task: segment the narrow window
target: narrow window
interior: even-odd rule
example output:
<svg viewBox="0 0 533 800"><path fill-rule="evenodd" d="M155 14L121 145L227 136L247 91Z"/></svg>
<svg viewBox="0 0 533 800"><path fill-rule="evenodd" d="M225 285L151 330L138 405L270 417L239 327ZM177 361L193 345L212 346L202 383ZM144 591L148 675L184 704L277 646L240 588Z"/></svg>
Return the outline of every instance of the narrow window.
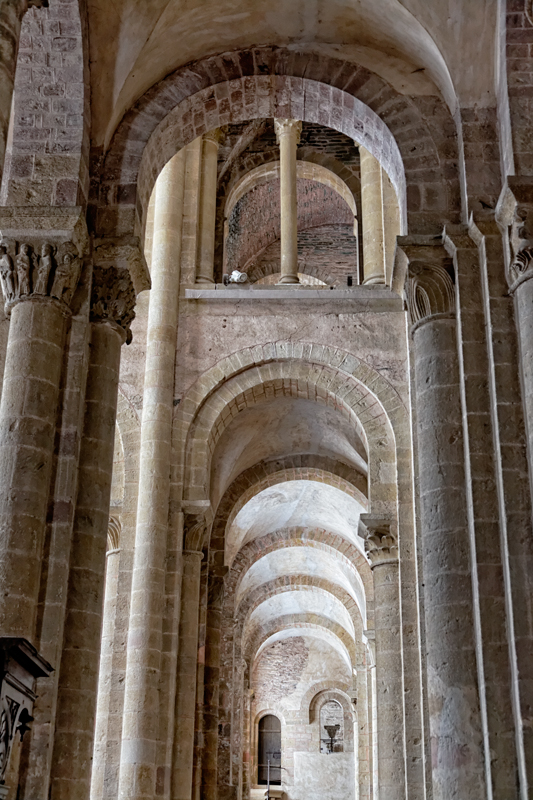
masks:
<svg viewBox="0 0 533 800"><path fill-rule="evenodd" d="M263 785L267 785L268 771L268 764L270 761L270 784L277 785L281 785L281 727L280 720L273 715L266 715L259 721L258 752L258 784Z"/></svg>
<svg viewBox="0 0 533 800"><path fill-rule="evenodd" d="M326 754L343 752L344 728L344 716L342 706L336 701L332 700L324 703L320 711L320 752Z"/></svg>

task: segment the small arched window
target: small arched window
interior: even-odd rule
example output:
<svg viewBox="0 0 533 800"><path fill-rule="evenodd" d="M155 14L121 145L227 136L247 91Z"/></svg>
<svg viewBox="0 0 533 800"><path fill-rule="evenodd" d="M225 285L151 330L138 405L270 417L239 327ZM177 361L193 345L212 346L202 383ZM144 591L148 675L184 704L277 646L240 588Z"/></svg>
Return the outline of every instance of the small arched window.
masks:
<svg viewBox="0 0 533 800"><path fill-rule="evenodd" d="M340 753L344 751L344 715L342 707L336 700L330 700L323 705L320 711L320 752L325 754L336 753Z"/></svg>
<svg viewBox="0 0 533 800"><path fill-rule="evenodd" d="M280 721L275 715L266 715L259 720L258 743L258 785L266 785L269 777L271 785L281 785L281 726Z"/></svg>

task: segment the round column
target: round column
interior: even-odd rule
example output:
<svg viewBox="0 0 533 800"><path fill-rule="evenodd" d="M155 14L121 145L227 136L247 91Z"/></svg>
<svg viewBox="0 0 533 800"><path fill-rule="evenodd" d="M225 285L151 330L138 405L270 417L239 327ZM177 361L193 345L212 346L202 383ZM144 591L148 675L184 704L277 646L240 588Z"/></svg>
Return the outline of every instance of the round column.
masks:
<svg viewBox="0 0 533 800"><path fill-rule="evenodd" d="M281 215L280 228L281 275L280 284L298 284L298 245L297 222L297 183L296 164L297 146L299 142L302 128L302 122L291 119L275 119L275 129L280 151L280 211Z"/></svg>
<svg viewBox="0 0 533 800"><path fill-rule="evenodd" d="M175 358L177 337L184 174L184 154L183 149L167 163L156 182L150 301L149 307L141 437L139 491L131 597L118 795L121 800L148 798L152 800L156 786L156 754L159 719L159 683L163 634L162 624L165 590L165 563L169 510L171 445Z"/></svg>
<svg viewBox="0 0 533 800"><path fill-rule="evenodd" d="M405 767L403 735L403 694L398 550L396 538L390 521L364 514L361 518L362 531L365 536L365 548L371 564L374 584L375 626L375 655L376 659L378 774L379 797L388 800L399 800L405 797Z"/></svg>
<svg viewBox="0 0 533 800"><path fill-rule="evenodd" d="M481 717L477 678L470 547L468 529L459 371L456 332L454 285L448 271L439 264L413 263L409 266L408 300L412 323L417 428L423 581L427 659L427 680L433 792L434 800L448 800L452 797L480 800L487 797Z"/></svg>
<svg viewBox="0 0 533 800"><path fill-rule="evenodd" d="M400 218L398 201L395 190L386 172L381 167L383 222L384 257L385 271L385 282L390 286L394 263L397 237L400 233Z"/></svg>
<svg viewBox="0 0 533 800"><path fill-rule="evenodd" d="M361 178L361 205L363 244L363 284L385 284L385 255L383 217L383 204L381 166L376 158L365 148L359 145Z"/></svg>
<svg viewBox="0 0 533 800"><path fill-rule="evenodd" d="M5 636L23 637L31 641L34 637L37 605L39 593L43 542L48 506L60 383L63 362L67 316L71 313L64 303L53 298L29 296L12 307L0 409L0 590L2 597L0 608L0 632Z"/></svg>
<svg viewBox="0 0 533 800"><path fill-rule="evenodd" d="M113 651L120 565L120 540L121 524L118 517L110 516L108 527L103 614L100 660L98 675L98 690L95 725L94 746L90 796L94 800L100 800L104 795L105 768L107 743L106 739L109 721L109 715L111 696L111 686L113 667Z"/></svg>
<svg viewBox="0 0 533 800"><path fill-rule="evenodd" d="M172 800L191 800L192 792L196 703L200 579L201 570L202 552L197 551L183 550L183 569L180 618L176 708L174 738L172 783L171 796Z"/></svg>
<svg viewBox="0 0 533 800"><path fill-rule="evenodd" d="M216 129L205 134L202 139L201 180L198 229L198 250L196 283L205 284L214 284L214 265L217 183L218 148L223 135L221 129Z"/></svg>
<svg viewBox="0 0 533 800"><path fill-rule="evenodd" d="M135 296L128 270L111 268L94 270L91 305L99 315L91 323L84 424L78 472L78 493L74 519L63 649L59 674L56 722L52 763L50 797L54 800L67 797L77 800L88 800L90 788L102 626L106 555L121 347L129 333L129 325L134 315Z"/></svg>

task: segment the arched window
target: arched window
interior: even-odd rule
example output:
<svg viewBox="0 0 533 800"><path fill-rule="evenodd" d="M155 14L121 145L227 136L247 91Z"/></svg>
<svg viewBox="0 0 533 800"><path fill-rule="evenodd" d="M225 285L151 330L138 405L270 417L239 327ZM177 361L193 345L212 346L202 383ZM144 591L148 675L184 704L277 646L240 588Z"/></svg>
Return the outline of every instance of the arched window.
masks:
<svg viewBox="0 0 533 800"><path fill-rule="evenodd" d="M281 785L281 726L280 721L275 715L267 715L262 717L259 723L258 748L258 784L263 785L267 785L268 775L268 765L270 761L270 784Z"/></svg>
<svg viewBox="0 0 533 800"><path fill-rule="evenodd" d="M320 752L326 754L343 752L344 748L344 715L342 707L336 700L330 700L323 705L320 711Z"/></svg>

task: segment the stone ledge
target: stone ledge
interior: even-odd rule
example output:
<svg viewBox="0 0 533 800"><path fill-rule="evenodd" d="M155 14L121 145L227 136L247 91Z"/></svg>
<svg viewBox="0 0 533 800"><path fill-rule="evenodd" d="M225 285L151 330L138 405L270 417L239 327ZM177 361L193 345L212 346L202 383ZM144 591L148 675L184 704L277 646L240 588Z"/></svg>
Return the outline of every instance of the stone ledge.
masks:
<svg viewBox="0 0 533 800"><path fill-rule="evenodd" d="M254 302L267 300L284 301L300 304L307 301L329 304L333 301L340 301L349 302L352 311L387 312L404 311L402 298L387 287L367 286L358 286L350 288L333 289L297 286L234 286L225 286L221 284L214 284L212 288L184 288L182 296L185 300L199 300L213 302L250 301Z"/></svg>

